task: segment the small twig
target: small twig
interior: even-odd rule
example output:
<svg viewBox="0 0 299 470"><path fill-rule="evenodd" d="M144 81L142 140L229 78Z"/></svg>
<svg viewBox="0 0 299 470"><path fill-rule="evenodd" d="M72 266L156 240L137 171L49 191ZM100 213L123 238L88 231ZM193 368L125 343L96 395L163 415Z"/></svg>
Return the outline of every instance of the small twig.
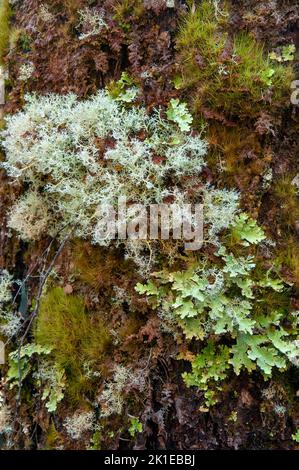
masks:
<svg viewBox="0 0 299 470"><path fill-rule="evenodd" d="M28 272L26 276L21 283L20 286L13 299L13 303L15 303L17 297L20 293L23 286L31 276L31 274L38 265L40 262L44 260L45 256L47 256L53 244L57 239L60 234L68 225L64 225L56 234L52 239L48 246L46 248L41 255L40 260L36 261L29 271Z"/></svg>
<svg viewBox="0 0 299 470"><path fill-rule="evenodd" d="M145 371L147 369L148 369L151 359L152 352L152 348L151 347L148 359L146 364L144 368L140 370Z"/></svg>
<svg viewBox="0 0 299 470"><path fill-rule="evenodd" d="M20 357L21 353L21 349L23 345L25 339L30 330L32 324L39 311L40 302L45 284L48 278L51 273L56 261L60 255L63 249L71 234L69 232L62 241L49 266L45 271L45 267L47 256L44 260L44 264L41 273L39 286L36 298L36 304L34 309L28 319L28 324L24 333L20 340L18 348L18 384L17 407L17 411L19 407L21 402L21 395L22 375Z"/></svg>
<svg viewBox="0 0 299 470"><path fill-rule="evenodd" d="M21 283L20 282L19 288L16 293L14 297L12 302L15 303L17 298L21 291L24 285L25 285L29 278L31 278L35 277L40 279L42 275L35 276L31 276L32 273L38 265L39 264L46 261L49 253L53 244L57 239L59 235L67 226L66 224L60 231L59 231L51 241L47 247L43 252L41 255L39 260L35 262ZM22 325L18 328L16 330L13 335L10 336L6 341L4 346L6 347L23 327L23 322Z"/></svg>

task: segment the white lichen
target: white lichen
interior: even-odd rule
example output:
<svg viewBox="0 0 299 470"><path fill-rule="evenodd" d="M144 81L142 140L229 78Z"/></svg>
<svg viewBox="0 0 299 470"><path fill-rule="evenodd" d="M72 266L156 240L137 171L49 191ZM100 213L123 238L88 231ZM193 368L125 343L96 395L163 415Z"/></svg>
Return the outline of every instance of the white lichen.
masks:
<svg viewBox="0 0 299 470"><path fill-rule="evenodd" d="M13 310L12 302L13 300L12 295L13 277L5 270L0 271L0 318L1 322L0 327L0 332L8 338L12 337L20 329L22 322L21 316Z"/></svg>
<svg viewBox="0 0 299 470"><path fill-rule="evenodd" d="M88 432L93 430L94 414L92 411L86 412L80 412L78 411L72 416L67 417L64 421L63 425L66 430L66 432L71 439L76 440L80 439L84 433Z"/></svg>
<svg viewBox="0 0 299 470"><path fill-rule="evenodd" d="M114 414L121 414L124 407L126 397L124 391L126 389L128 390L134 388L140 392L144 391L146 384L146 371L143 369L138 369L133 372L131 369L121 365L116 365L113 377L111 381L107 382L104 390L98 398L98 401L101 406L101 417L107 417Z"/></svg>
<svg viewBox="0 0 299 470"><path fill-rule="evenodd" d="M30 62L29 62L21 65L19 71L18 80L22 81L26 81L30 79L32 76L35 70L34 64Z"/></svg>
<svg viewBox="0 0 299 470"><path fill-rule="evenodd" d="M82 31L79 37L80 40L83 40L91 36L99 34L103 28L107 28L107 24L104 19L103 15L94 9L86 7L78 12L79 18L78 28Z"/></svg>
<svg viewBox="0 0 299 470"><path fill-rule="evenodd" d="M17 231L22 239L35 241L44 236L71 229L74 236L89 239L94 243L104 245L119 243L112 234L104 240L101 236L102 209L117 210L119 198L125 198L129 208L132 203L148 207L152 204L162 204L168 198L183 211L185 204L191 202L189 195L196 187L195 201L205 205L205 235L209 242L216 243L218 234L230 225L238 210L238 195L235 191L215 189L207 184L195 184L204 166L207 144L200 136L180 131L175 123L162 118L158 109L149 115L143 107L127 107L109 95L108 91L99 91L96 95L84 101L79 101L74 94L42 96L27 96L27 103L22 111L7 118L7 128L3 133L3 146L6 152L6 160L2 165L11 177L27 183L28 189L11 210L9 216L9 226ZM121 240L127 247L127 253L133 254L134 260L139 261L141 271L148 272L149 257L154 258L156 248L146 240ZM131 218L128 209L126 217Z"/></svg>

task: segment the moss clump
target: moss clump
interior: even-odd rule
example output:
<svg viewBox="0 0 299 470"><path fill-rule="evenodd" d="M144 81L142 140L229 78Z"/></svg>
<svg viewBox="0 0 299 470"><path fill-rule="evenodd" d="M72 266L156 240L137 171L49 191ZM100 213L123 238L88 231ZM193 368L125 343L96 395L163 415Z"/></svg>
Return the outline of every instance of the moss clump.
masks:
<svg viewBox="0 0 299 470"><path fill-rule="evenodd" d="M51 450L56 448L61 442L61 437L55 427L55 424L52 422L49 427L47 432L45 446L44 445L44 450Z"/></svg>
<svg viewBox="0 0 299 470"><path fill-rule="evenodd" d="M76 400L80 400L81 393L89 390L92 384L92 376L95 371L100 372L103 361L110 344L110 338L103 321L98 315L90 315L85 308L84 301L81 297L73 295L66 295L63 289L59 287L55 287L48 291L42 300L39 314L35 326L35 339L38 344L50 346L52 349L53 359L58 366L64 368L67 376L68 392L71 397ZM91 377L87 377L86 370L92 370Z"/></svg>
<svg viewBox="0 0 299 470"><path fill-rule="evenodd" d="M114 19L120 26L125 32L129 32L131 30L131 26L129 21L133 18L137 18L141 17L144 12L144 2L141 0L121 0L114 6Z"/></svg>
<svg viewBox="0 0 299 470"><path fill-rule="evenodd" d="M277 257L278 261L283 268L283 274L286 279L293 283L294 287L298 292L299 286L299 245L297 237L292 235L284 240L283 245L279 245L277 249Z"/></svg>
<svg viewBox="0 0 299 470"><path fill-rule="evenodd" d="M4 64L3 63L3 58L6 53L9 41L9 21L11 14L11 10L9 4L9 0L0 0L0 65Z"/></svg>
<svg viewBox="0 0 299 470"><path fill-rule="evenodd" d="M278 179L273 186L272 192L277 210L276 215L277 232L280 238L280 242L277 248L277 258L279 263L283 268L283 274L289 281L293 283L297 290L299 286L299 245L297 236L299 215L298 190L297 186L293 182L293 175L286 175Z"/></svg>
<svg viewBox="0 0 299 470"><path fill-rule="evenodd" d="M134 277L134 266L131 260L122 260L121 257L122 254L120 249L108 249L104 247L96 247L87 242L80 240L74 240L72 247L72 257L75 267L75 272L80 280L96 289L104 289L105 291L109 291L113 290L113 285L117 283L121 275L129 276L130 272Z"/></svg>
<svg viewBox="0 0 299 470"><path fill-rule="evenodd" d="M283 226L284 231L287 231L287 234L292 233L294 230L295 224L299 219L298 189L292 182L292 176L284 176L276 182L274 186L273 191L275 196L279 202L279 211L280 221Z"/></svg>
<svg viewBox="0 0 299 470"><path fill-rule="evenodd" d="M178 52L178 74L174 81L177 88L193 90L193 103L194 111L202 114L206 117L215 117L215 113L222 113L221 120L230 119L234 116L242 117L244 116L255 117L266 104L266 96L271 94L272 105L281 101L285 96L289 96L290 82L293 77L292 68L275 63L265 54L264 47L246 32L231 38L228 33L228 11L225 4L221 15L216 15L213 1L205 0L195 11L192 7L183 20L177 39L176 45Z"/></svg>

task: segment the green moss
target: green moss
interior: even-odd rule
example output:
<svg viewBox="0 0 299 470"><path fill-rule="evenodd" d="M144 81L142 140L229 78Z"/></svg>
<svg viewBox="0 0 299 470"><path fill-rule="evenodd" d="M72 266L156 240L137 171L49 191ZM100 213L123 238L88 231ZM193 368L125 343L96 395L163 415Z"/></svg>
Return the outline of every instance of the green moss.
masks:
<svg viewBox="0 0 299 470"><path fill-rule="evenodd" d="M207 138L210 150L207 161L208 161L209 168L217 170L220 167L223 171L221 174L221 183L227 187L235 187L237 180L241 182L244 188L249 178L251 182L253 173L259 175L264 172L265 165L268 164L269 158L267 158L259 140L259 136L253 132L251 128L245 125L240 125L232 127L224 126L216 122L211 122L207 129ZM246 155L249 147L253 154L259 157L253 161L244 159L244 155ZM252 198L257 195L247 193L246 198Z"/></svg>
<svg viewBox="0 0 299 470"><path fill-rule="evenodd" d="M279 215L280 222L283 226L284 231L287 235L293 232L296 221L298 221L299 217L298 188L292 183L292 176L284 176L275 183L273 190L274 194L276 198L279 202Z"/></svg>
<svg viewBox="0 0 299 470"><path fill-rule="evenodd" d="M298 240L296 236L291 236L285 240L283 246L279 245L277 249L277 257L278 261L284 268L284 275L293 283L295 288L299 289L299 245Z"/></svg>
<svg viewBox="0 0 299 470"><path fill-rule="evenodd" d="M181 26L179 34L177 38L177 44L178 48L182 47L189 48L196 48L197 52L202 54L206 57L210 57L211 60L222 51L227 37L226 33L220 33L218 29L221 24L225 26L226 22L225 15L220 22L215 16L215 12L211 1L205 0L194 10L192 7L183 20ZM190 49L186 50L187 57L192 58L192 53Z"/></svg>
<svg viewBox="0 0 299 470"><path fill-rule="evenodd" d="M97 290L102 289L111 293L113 292L113 284L116 283L120 276L126 276L126 278L136 276L134 272L134 265L132 261L128 259L122 259L120 250L103 247L96 247L88 242L76 239L72 245L72 257L74 264L75 275L84 283L92 287Z"/></svg>
<svg viewBox="0 0 299 470"><path fill-rule="evenodd" d="M55 449L56 446L57 448L58 443L61 442L61 438L59 433L58 432L55 427L55 424L52 422L49 427L46 437L46 441L45 445L44 450L48 450Z"/></svg>
<svg viewBox="0 0 299 470"><path fill-rule="evenodd" d="M9 46L9 51L12 51L18 47L21 52L26 53L31 50L31 39L24 29L20 28L13 27L10 29L9 36L8 44Z"/></svg>
<svg viewBox="0 0 299 470"><path fill-rule="evenodd" d="M205 0L195 9L191 8L183 20L177 39L176 45L178 52L178 76L173 80L179 89L193 89L193 110L199 114L211 109L219 113L225 113L226 119L235 116L256 116L260 110L266 103L263 98L267 91L271 88L272 98L272 104L279 102L284 97L289 96L290 83L293 78L292 68L271 61L265 52L263 44L258 42L247 33L243 33L231 38L228 33L228 11L225 6L222 15L216 16L213 1Z"/></svg>
<svg viewBox="0 0 299 470"><path fill-rule="evenodd" d="M11 10L9 4L9 0L0 0L0 65L3 64L3 59L7 51L9 40L9 21L11 14Z"/></svg>
<svg viewBox="0 0 299 470"><path fill-rule="evenodd" d="M102 362L106 352L109 348L110 338L103 321L97 314L91 315L85 309L84 301L81 297L73 295L66 295L61 287L55 287L50 290L42 300L39 314L35 325L35 329L34 333L36 342L40 345L46 345L51 347L54 361L59 366L65 369L67 378L67 391L72 399L79 400L82 392L89 390L92 384L92 380L86 375L86 368L92 367L92 370L100 371Z"/></svg>
<svg viewBox="0 0 299 470"><path fill-rule="evenodd" d="M179 33L176 40L176 47L180 54L179 66L182 73L182 87L198 84L198 81L205 77L209 77L216 71L217 67L215 59L223 50L227 37L227 33L219 33L218 28L218 24L215 18L213 8L210 1L204 1L201 6L194 11L193 9L185 16L182 22ZM206 84L202 83L203 91Z"/></svg>
<svg viewBox="0 0 299 470"><path fill-rule="evenodd" d="M21 32L18 42L19 46L20 44L21 49L23 52L27 52L30 51L31 47L31 40L29 36L24 32Z"/></svg>
<svg viewBox="0 0 299 470"><path fill-rule="evenodd" d="M123 30L127 32L131 30L131 26L128 20L133 17L138 18L143 14L144 10L144 4L142 0L120 0L115 7L114 19L123 29Z"/></svg>
<svg viewBox="0 0 299 470"><path fill-rule="evenodd" d="M91 439L91 443L90 450L101 450L101 442L102 438L101 433L98 429L98 431L95 431Z"/></svg>
<svg viewBox="0 0 299 470"><path fill-rule="evenodd" d="M24 35L24 31L22 29L16 28L12 28L10 32L9 39L9 47L10 51L14 50L17 46L20 40Z"/></svg>

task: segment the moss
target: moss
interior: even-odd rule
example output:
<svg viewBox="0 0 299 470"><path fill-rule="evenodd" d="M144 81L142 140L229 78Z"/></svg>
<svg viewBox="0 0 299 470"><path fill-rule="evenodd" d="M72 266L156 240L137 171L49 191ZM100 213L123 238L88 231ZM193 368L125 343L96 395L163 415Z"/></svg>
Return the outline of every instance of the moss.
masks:
<svg viewBox="0 0 299 470"><path fill-rule="evenodd" d="M101 433L98 429L98 431L95 431L91 439L91 443L90 450L101 450L101 442L102 438Z"/></svg>
<svg viewBox="0 0 299 470"><path fill-rule="evenodd" d="M0 0L0 68L4 63L4 58L7 52L8 47L9 43L9 22L11 14L11 8L10 10L9 0ZM4 110L0 109L0 131L5 127L5 122L3 118L3 111Z"/></svg>
<svg viewBox="0 0 299 470"><path fill-rule="evenodd" d="M289 96L290 83L293 78L292 68L271 62L264 50L263 44L258 42L246 32L232 37L228 34L228 8L224 6L222 15L216 16L213 1L205 0L196 9L191 8L183 20L176 42L178 53L177 61L178 65L178 75L175 79L175 83L179 89L193 89L193 109L195 113L211 117L211 111L224 114L223 119L229 119L235 116L256 116L266 103L263 96L271 90L272 98L272 105Z"/></svg>
<svg viewBox="0 0 299 470"><path fill-rule="evenodd" d="M279 205L279 215L280 222L283 226L283 229L285 233L289 234L293 232L295 227L295 223L299 220L299 211L298 194L298 190L296 186L292 182L292 175L288 176L284 176L275 183L273 190L274 195L278 201Z"/></svg>
<svg viewBox="0 0 299 470"><path fill-rule="evenodd" d="M19 37L18 40L18 44L19 44L22 51L25 52L29 52L31 49L31 41L30 36L28 36L25 32L21 32Z"/></svg>
<svg viewBox="0 0 299 470"><path fill-rule="evenodd" d="M75 266L75 271L80 279L80 280L96 289L103 288L110 290L113 288L113 284L117 284L117 280L122 275L128 276L131 271L133 273L134 264L129 260L123 260L121 257L121 251L117 249L108 249L104 247L93 247L90 243L77 240L73 242L73 249L72 253Z"/></svg>
<svg viewBox="0 0 299 470"><path fill-rule="evenodd" d="M288 278L294 285L297 290L299 289L299 246L298 239L294 236L290 236L286 239L284 244L279 246L277 252L277 256L278 262L284 267L283 271L284 277Z"/></svg>
<svg viewBox="0 0 299 470"><path fill-rule="evenodd" d="M131 17L140 18L144 12L144 2L141 0L120 0L116 5L114 9L115 13L114 14L114 19L120 26L125 31L131 31L131 25L125 20L129 20Z"/></svg>
<svg viewBox="0 0 299 470"><path fill-rule="evenodd" d="M18 28L12 28L10 32L9 39L9 47L10 51L14 50L17 47L20 36L22 32L22 30Z"/></svg>
<svg viewBox="0 0 299 470"><path fill-rule="evenodd" d="M226 173L222 175L222 183L227 184L232 178L233 182L233 186L235 185L236 177L242 178L246 178L250 177L250 170L255 160L251 162L246 159L246 154L258 156L260 164L263 157L263 150L258 137L251 129L244 126L226 127L215 123L211 123L207 130L207 139L210 145L210 152L208 160L209 166L213 168L215 164ZM262 173L260 168L257 174Z"/></svg>
<svg viewBox="0 0 299 470"><path fill-rule="evenodd" d="M220 21L216 17L212 2L208 0L204 0L196 9L192 7L183 19L177 40L177 47L196 48L197 52L202 54L207 58L211 58L211 64L213 66L212 59L222 51L226 41L227 33L221 33L219 30L219 26L223 26L227 24L227 10L225 16L222 16ZM190 49L186 51L187 57L192 57L192 53Z"/></svg>
<svg viewBox="0 0 299 470"><path fill-rule="evenodd" d="M9 0L0 0L0 64L3 64L3 59L7 51L8 46L9 42L9 21L11 14L11 10L9 4Z"/></svg>
<svg viewBox="0 0 299 470"><path fill-rule="evenodd" d="M255 101L261 100L261 90L268 85L273 87L274 95L274 99L280 99L284 90L286 85L285 80L289 84L293 75L292 68L272 63L264 50L264 45L260 43L246 33L242 33L235 37L234 42L233 54L238 62L236 69L236 77L233 77L232 86L236 86L240 90L248 89L252 97Z"/></svg>
<svg viewBox="0 0 299 470"><path fill-rule="evenodd" d="M61 440L61 437L55 427L55 424L52 422L49 427L46 437L46 441L45 445L44 450L48 450L55 449Z"/></svg>
<svg viewBox="0 0 299 470"><path fill-rule="evenodd" d="M9 35L9 50L12 51L18 47L20 47L21 52L27 52L30 50L31 46L31 41L30 37L26 34L25 30L20 28L12 28Z"/></svg>
<svg viewBox="0 0 299 470"><path fill-rule="evenodd" d="M83 7L86 2L82 2L82 0L64 0L62 3L64 8L65 8L68 13L70 22L73 22L77 20L77 13L79 9ZM61 4L60 7L62 6Z"/></svg>
<svg viewBox="0 0 299 470"><path fill-rule="evenodd" d="M68 391L71 398L79 401L82 393L89 390L92 385L90 380L86 376L86 367L92 366L93 370L101 371L101 365L110 344L110 337L108 332L102 319L96 314L92 315L87 312L85 308L84 301L81 297L73 295L66 295L63 289L59 287L55 287L48 291L42 300L39 314L35 325L35 329L34 333L36 342L41 345L52 346L52 350L53 358L56 364L65 369L67 377Z"/></svg>

